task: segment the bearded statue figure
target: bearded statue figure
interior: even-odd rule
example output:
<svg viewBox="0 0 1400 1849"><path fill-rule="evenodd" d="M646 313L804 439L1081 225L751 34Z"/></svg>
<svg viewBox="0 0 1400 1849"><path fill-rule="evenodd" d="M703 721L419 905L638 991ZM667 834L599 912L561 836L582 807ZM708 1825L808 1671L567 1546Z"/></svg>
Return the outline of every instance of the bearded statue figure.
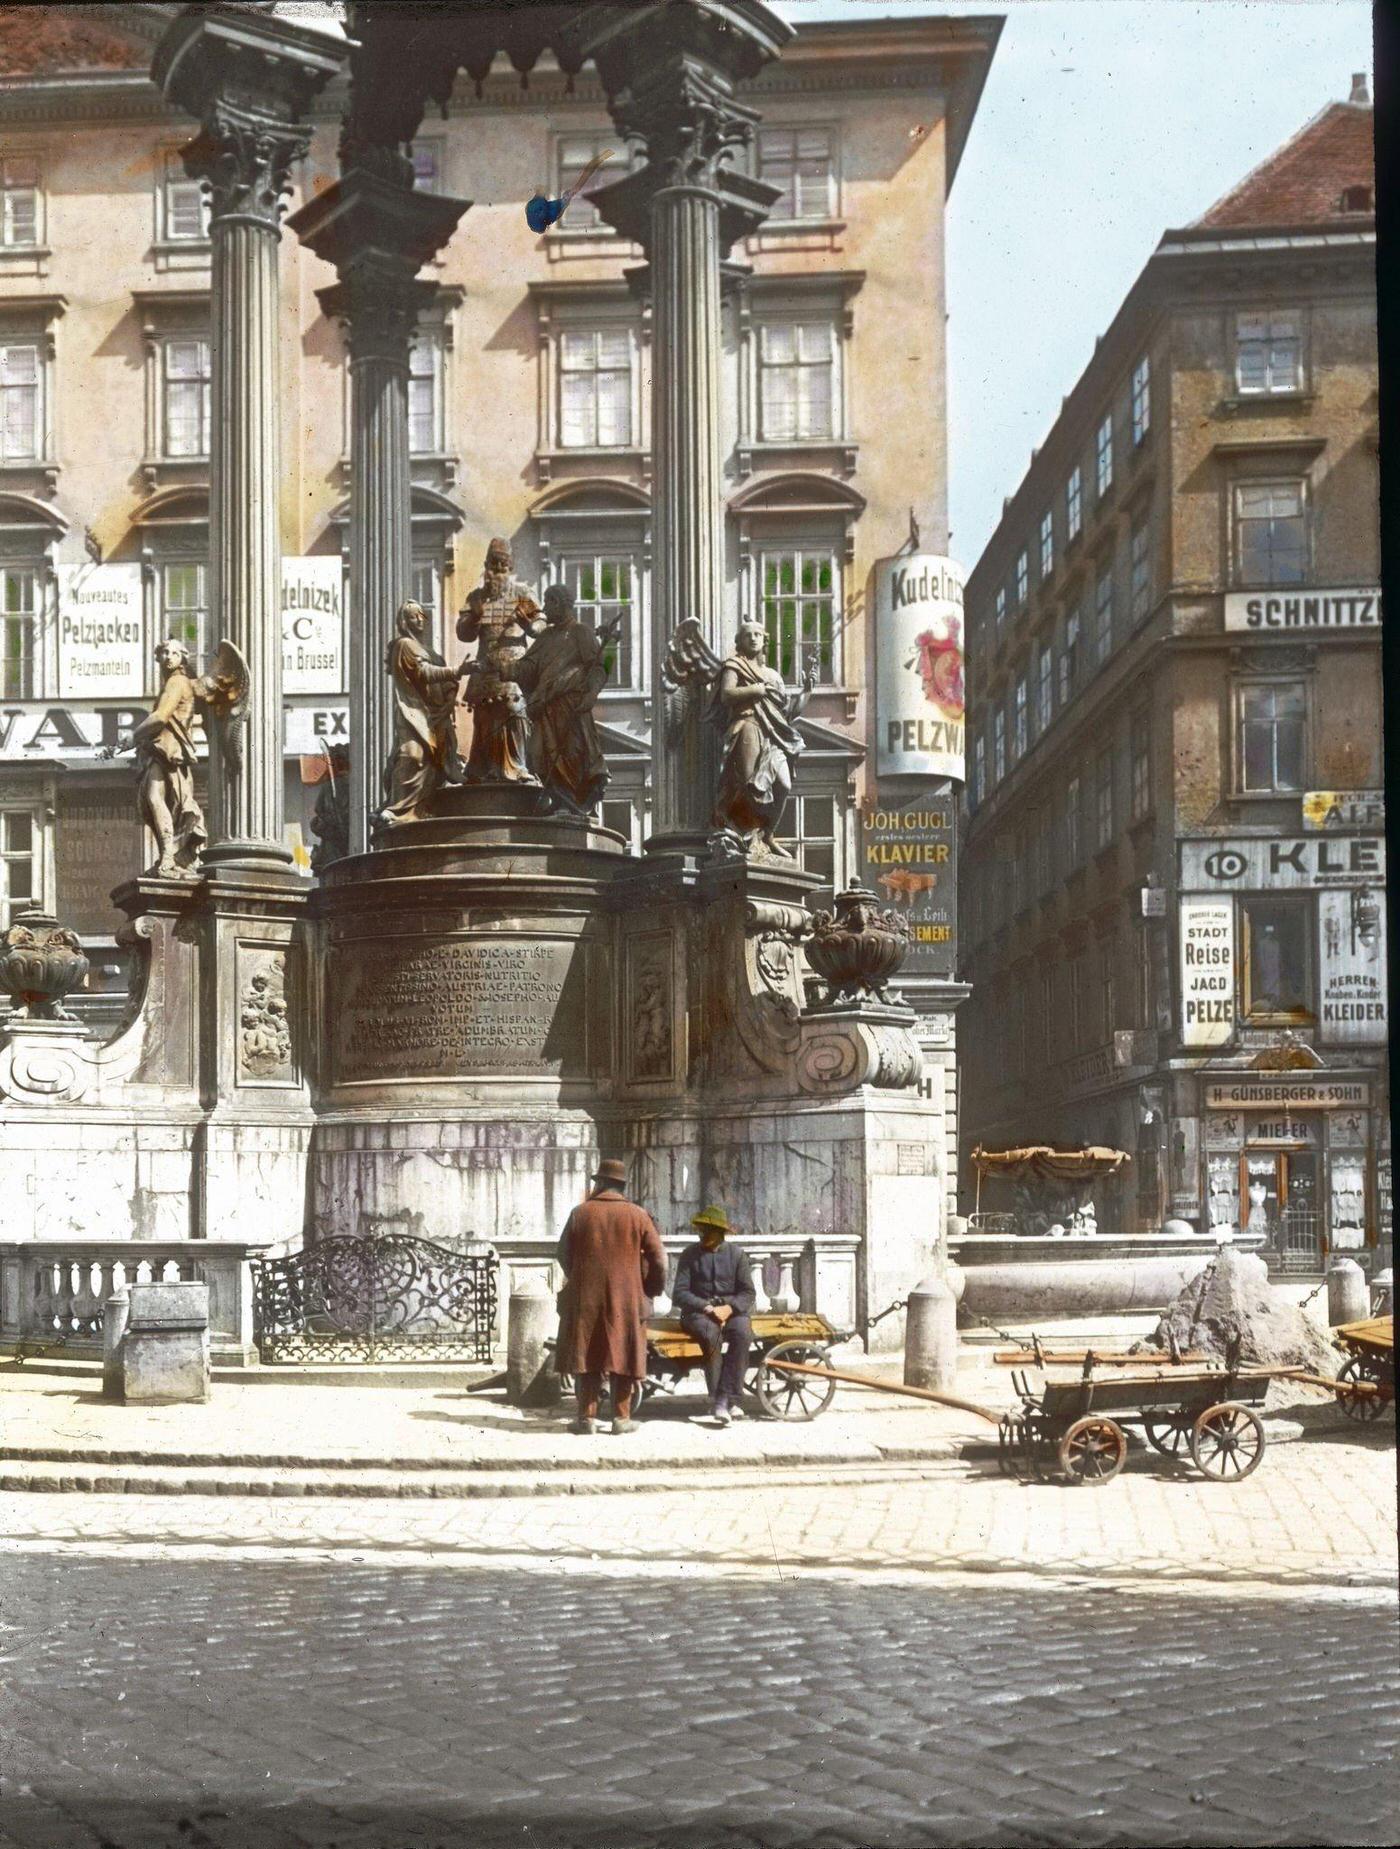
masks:
<svg viewBox="0 0 1400 1849"><path fill-rule="evenodd" d="M457 622L458 639L476 645L475 658L462 664L467 676L463 699L472 713L473 729L465 773L467 782L538 784L528 762L528 723L522 689L508 676L541 624L539 607L514 575L512 553L506 540L493 538L487 550L482 584L470 593Z"/></svg>
<svg viewBox="0 0 1400 1849"><path fill-rule="evenodd" d="M454 718L459 672L447 666L423 639L428 621L421 605L408 599L401 605L396 618L397 635L387 651L386 668L393 683L393 745L384 773L386 805L379 818L381 825L392 826L414 818L441 784L461 781Z"/></svg>

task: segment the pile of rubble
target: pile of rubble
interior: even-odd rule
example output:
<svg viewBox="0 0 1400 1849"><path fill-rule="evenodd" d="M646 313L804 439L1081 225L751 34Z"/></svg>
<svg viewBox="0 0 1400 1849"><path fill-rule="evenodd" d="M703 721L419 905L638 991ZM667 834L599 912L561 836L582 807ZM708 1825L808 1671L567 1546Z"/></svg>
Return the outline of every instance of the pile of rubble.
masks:
<svg viewBox="0 0 1400 1849"><path fill-rule="evenodd" d="M1226 1245L1203 1271L1188 1281L1170 1305L1145 1346L1167 1350L1173 1337L1182 1351L1194 1351L1224 1362L1231 1340L1238 1334L1241 1360L1246 1366L1299 1367L1330 1376L1336 1374L1339 1356L1324 1331L1298 1307L1270 1285L1264 1260Z"/></svg>

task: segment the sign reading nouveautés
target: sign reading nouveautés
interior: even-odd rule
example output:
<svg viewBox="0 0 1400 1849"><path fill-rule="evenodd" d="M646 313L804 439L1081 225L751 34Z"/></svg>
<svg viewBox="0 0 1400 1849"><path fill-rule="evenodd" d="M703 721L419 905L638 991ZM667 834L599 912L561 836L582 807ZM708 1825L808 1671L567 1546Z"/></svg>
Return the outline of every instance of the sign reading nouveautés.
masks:
<svg viewBox="0 0 1400 1849"><path fill-rule="evenodd" d="M965 774L965 713L963 671L963 569L943 555L915 553L879 561L875 567L875 607L877 775L963 779Z"/></svg>
<svg viewBox="0 0 1400 1849"><path fill-rule="evenodd" d="M150 680L144 645L143 587L140 562L95 564L61 566L58 573L59 698L126 698L141 694Z"/></svg>
<svg viewBox="0 0 1400 1849"><path fill-rule="evenodd" d="M1329 630L1377 627L1381 620L1381 599L1378 587L1227 593L1224 599L1224 626L1227 631L1250 631L1260 633L1287 630Z"/></svg>

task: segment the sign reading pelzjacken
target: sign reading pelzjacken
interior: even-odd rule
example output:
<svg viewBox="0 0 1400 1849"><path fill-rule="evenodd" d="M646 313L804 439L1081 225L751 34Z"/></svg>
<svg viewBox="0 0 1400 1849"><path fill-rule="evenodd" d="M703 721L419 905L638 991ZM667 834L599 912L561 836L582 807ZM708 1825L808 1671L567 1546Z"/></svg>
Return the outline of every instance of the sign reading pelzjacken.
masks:
<svg viewBox="0 0 1400 1849"><path fill-rule="evenodd" d="M1385 839L1375 835L1333 836L1322 833L1292 838L1236 837L1181 842L1181 883L1184 888L1202 891L1290 889L1384 884L1385 874Z"/></svg>
<svg viewBox="0 0 1400 1849"><path fill-rule="evenodd" d="M964 576L961 566L941 555L915 553L878 561L875 567L875 607L877 775L963 779L965 775L965 704L963 670Z"/></svg>
<svg viewBox="0 0 1400 1849"><path fill-rule="evenodd" d="M95 564L86 562L58 568L59 697L63 699L140 696L149 681L144 645L143 594L140 562Z"/></svg>
<svg viewBox="0 0 1400 1849"><path fill-rule="evenodd" d="M1235 1030L1235 945L1233 900L1183 898L1180 902L1180 949L1181 1037L1185 1046L1201 1048L1227 1045L1233 1038Z"/></svg>
<svg viewBox="0 0 1400 1849"><path fill-rule="evenodd" d="M860 810L860 849L864 884L885 898L911 924L911 945L901 970L906 974L952 978L956 964L955 803L951 792L941 797L927 795L890 805L872 804Z"/></svg>
<svg viewBox="0 0 1400 1849"><path fill-rule="evenodd" d="M344 668L343 569L339 555L282 558L283 691L288 694L344 692L346 684Z"/></svg>
<svg viewBox="0 0 1400 1849"><path fill-rule="evenodd" d="M1381 621L1381 600L1379 587L1358 587L1283 591L1227 593L1224 600L1224 626L1227 631L1329 630L1377 627Z"/></svg>

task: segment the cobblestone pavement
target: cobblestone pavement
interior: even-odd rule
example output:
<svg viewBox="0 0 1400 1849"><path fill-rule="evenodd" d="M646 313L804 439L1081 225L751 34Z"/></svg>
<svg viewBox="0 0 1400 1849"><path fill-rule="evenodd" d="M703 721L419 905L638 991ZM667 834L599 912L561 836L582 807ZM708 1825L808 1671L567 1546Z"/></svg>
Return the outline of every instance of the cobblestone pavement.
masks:
<svg viewBox="0 0 1400 1849"><path fill-rule="evenodd" d="M1129 1582L1182 1579L1308 1585L1394 1585L1397 1572L1394 1428L1377 1426L1271 1447L1258 1471L1239 1485L1211 1482L1149 1454L1136 1454L1121 1477L1102 1487L1025 1486L1000 1478L992 1464L961 1461L890 1467L876 1481L868 1468L853 1482L836 1470L787 1482L751 1471L720 1479L677 1478L666 1495L631 1489L605 1497L546 1494L488 1501L320 1499L289 1477L285 1497L8 1494L0 1497L0 1547L12 1550L144 1547L314 1551L392 1549L409 1559L430 1555L477 1566L508 1562L550 1569L571 1565L646 1570L744 1567L771 1575L836 1565L864 1571L1090 1573Z"/></svg>
<svg viewBox="0 0 1400 1849"><path fill-rule="evenodd" d="M739 1845L1171 1845L1372 1844L1400 1835L1400 1696L1393 1606L1381 1600L1184 1598L1058 1587L1027 1592L825 1580L623 1581L314 1562L11 1559L4 1568L1 1843L33 1849L414 1849L465 1844L474 1849L739 1849Z"/></svg>

